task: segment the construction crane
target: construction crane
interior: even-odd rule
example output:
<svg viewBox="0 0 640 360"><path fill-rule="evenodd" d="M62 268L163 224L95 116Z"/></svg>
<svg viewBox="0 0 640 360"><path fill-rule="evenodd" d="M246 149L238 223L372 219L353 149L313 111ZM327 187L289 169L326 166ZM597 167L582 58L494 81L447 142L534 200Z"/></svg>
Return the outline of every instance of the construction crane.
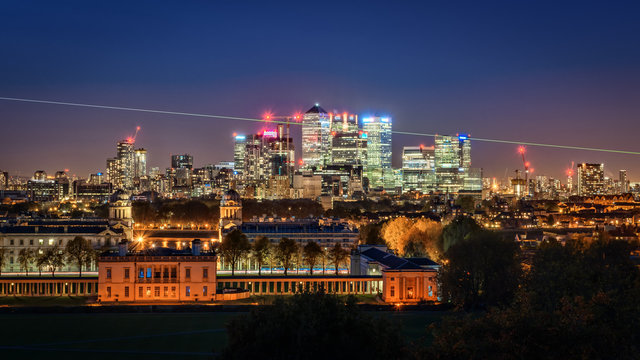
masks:
<svg viewBox="0 0 640 360"><path fill-rule="evenodd" d="M533 171L533 169L530 169L530 163L526 160L525 156L526 150L525 146L519 146L518 151L521 154L524 168L525 176L525 196L529 196L529 186L528 177L529 173Z"/></svg>
<svg viewBox="0 0 640 360"><path fill-rule="evenodd" d="M128 137L126 140L128 143L133 144L135 143L137 136L141 128L140 126L137 126L133 137Z"/></svg>

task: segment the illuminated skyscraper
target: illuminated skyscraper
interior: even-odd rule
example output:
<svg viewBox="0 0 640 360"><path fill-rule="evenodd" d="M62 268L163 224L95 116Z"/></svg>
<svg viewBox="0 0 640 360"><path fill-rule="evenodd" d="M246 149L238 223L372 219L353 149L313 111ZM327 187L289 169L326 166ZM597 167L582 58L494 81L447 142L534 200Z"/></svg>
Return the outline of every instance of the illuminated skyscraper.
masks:
<svg viewBox="0 0 640 360"><path fill-rule="evenodd" d="M619 173L620 193L625 193L629 192L629 181L627 175L627 170L620 170Z"/></svg>
<svg viewBox="0 0 640 360"><path fill-rule="evenodd" d="M135 169L135 161L134 142L130 139L117 142L117 153L115 158L107 159L107 173L109 182L113 185L113 190L120 190L129 191L133 189L133 180Z"/></svg>
<svg viewBox="0 0 640 360"><path fill-rule="evenodd" d="M147 150L142 148L135 150L134 176L135 177L140 178L147 175Z"/></svg>
<svg viewBox="0 0 640 360"><path fill-rule="evenodd" d="M330 127L331 121L328 113L317 104L316 104L303 115L302 126L302 166L305 170L314 168L319 169L325 165L326 161L330 159Z"/></svg>
<svg viewBox="0 0 640 360"><path fill-rule="evenodd" d="M244 165L246 150L246 135L235 135L234 140L235 140L234 147L234 172L241 177L244 173Z"/></svg>
<svg viewBox="0 0 640 360"><path fill-rule="evenodd" d="M389 117L383 117L376 116L372 117L365 117L362 119L363 125L363 130L366 135L367 141L367 161L365 174L369 181L369 189L385 187L385 183L389 187L395 187L395 181L391 167L392 153L391 143L392 141L392 119Z"/></svg>
<svg viewBox="0 0 640 360"><path fill-rule="evenodd" d="M358 125L358 116L353 114L344 113L342 114L330 114L331 122L331 127L330 140L331 140L329 165L350 165L358 167L362 167L366 162L366 158L367 138L364 132L360 131Z"/></svg>
<svg viewBox="0 0 640 360"><path fill-rule="evenodd" d="M418 191L424 193L434 190L435 182L435 150L434 146L428 147L422 146L406 146L403 148L402 167L402 173L403 177L402 184L403 192L412 191Z"/></svg>
<svg viewBox="0 0 640 360"><path fill-rule="evenodd" d="M461 190L481 190L481 176L478 171L473 172L473 180L467 179L470 175L471 155L471 146L468 134L459 134L456 136L451 136L439 135L435 136L435 167L436 183L438 190L446 192L457 192Z"/></svg>
<svg viewBox="0 0 640 360"><path fill-rule="evenodd" d="M582 163L578 165L578 196L590 196L604 193L604 164Z"/></svg>

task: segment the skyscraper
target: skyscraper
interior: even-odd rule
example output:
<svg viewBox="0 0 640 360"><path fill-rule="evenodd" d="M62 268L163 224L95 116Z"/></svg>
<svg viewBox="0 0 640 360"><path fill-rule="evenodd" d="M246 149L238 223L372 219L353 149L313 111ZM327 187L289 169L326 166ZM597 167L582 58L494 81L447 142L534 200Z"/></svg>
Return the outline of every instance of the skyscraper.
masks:
<svg viewBox="0 0 640 360"><path fill-rule="evenodd" d="M330 114L331 124L329 160L327 162L328 165L349 165L362 167L366 161L366 147L367 139L363 132L359 130L358 123L358 116L353 114L344 113L342 114Z"/></svg>
<svg viewBox="0 0 640 360"><path fill-rule="evenodd" d="M437 188L442 191L449 192L457 192L465 188L465 182L470 173L471 157L471 148L469 136L466 134L459 134L455 136L435 135L435 171ZM478 185L476 180L473 184ZM481 189L481 178L480 180L480 191ZM468 189L472 191L478 189ZM477 177L479 175L473 174Z"/></svg>
<svg viewBox="0 0 640 360"><path fill-rule="evenodd" d="M600 194L603 194L604 190L604 164L582 163L578 165L578 196L588 196Z"/></svg>
<svg viewBox="0 0 640 360"><path fill-rule="evenodd" d="M107 159L107 173L109 180L113 186L113 190L120 190L129 191L133 189L133 180L135 168L135 163L134 142L130 139L117 142L117 153L115 158Z"/></svg>
<svg viewBox="0 0 640 360"><path fill-rule="evenodd" d="M366 176L369 181L369 189L385 187L385 183L389 187L395 187L395 182L391 168L392 152L391 144L392 140L392 119L389 117L383 117L376 116L372 117L366 117L362 119L363 125L363 130L366 135L367 141L367 153Z"/></svg>
<svg viewBox="0 0 640 360"><path fill-rule="evenodd" d="M403 192L412 191L418 191L424 193L434 190L435 180L435 150L434 146L428 147L422 146L406 146L403 148L402 167L402 172L403 178L402 183Z"/></svg>
<svg viewBox="0 0 640 360"><path fill-rule="evenodd" d="M147 175L147 150L142 148L135 150L134 174L134 177L140 178Z"/></svg>
<svg viewBox="0 0 640 360"><path fill-rule="evenodd" d="M234 140L235 140L234 145L234 172L241 177L244 173L244 165L246 150L246 135L235 135Z"/></svg>
<svg viewBox="0 0 640 360"><path fill-rule="evenodd" d="M619 173L620 193L625 193L629 192L629 181L627 175L627 170L620 170Z"/></svg>
<svg viewBox="0 0 640 360"><path fill-rule="evenodd" d="M331 121L328 113L317 104L316 104L303 115L302 126L302 167L305 169L319 169L323 167L330 156L330 127Z"/></svg>

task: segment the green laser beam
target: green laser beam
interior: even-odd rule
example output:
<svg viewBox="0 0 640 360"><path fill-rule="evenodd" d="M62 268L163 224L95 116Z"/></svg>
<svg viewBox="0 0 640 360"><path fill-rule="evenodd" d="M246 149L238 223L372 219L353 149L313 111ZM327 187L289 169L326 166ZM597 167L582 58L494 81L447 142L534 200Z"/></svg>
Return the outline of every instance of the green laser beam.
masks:
<svg viewBox="0 0 640 360"><path fill-rule="evenodd" d="M220 119L244 121L259 122L265 122L265 120L253 118L230 116L183 112L149 109L105 105L78 103L45 100L9 97L0 97L0 100L22 102L56 105L115 110L141 112L158 114ZM470 136L469 138L474 141L507 144L523 145L541 147L575 150L600 152L635 155L640 155L640 152L634 151L611 149L589 147L566 145L539 143L527 141L504 140L500 139L479 138ZM416 136L431 137L439 136L437 134L392 130L392 134ZM282 120L269 120L268 122L272 123L301 125L301 123Z"/></svg>

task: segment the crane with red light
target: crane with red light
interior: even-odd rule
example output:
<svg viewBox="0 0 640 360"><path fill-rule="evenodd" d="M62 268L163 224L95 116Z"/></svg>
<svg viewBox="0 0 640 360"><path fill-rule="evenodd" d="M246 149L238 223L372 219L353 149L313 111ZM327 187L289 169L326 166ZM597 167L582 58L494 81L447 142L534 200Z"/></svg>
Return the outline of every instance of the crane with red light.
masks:
<svg viewBox="0 0 640 360"><path fill-rule="evenodd" d="M526 151L526 150L525 146L519 146L518 151L521 155L523 163L525 175L525 196L528 196L530 193L529 187L528 176L530 172L532 173L534 168L530 168L530 162L526 161L525 155Z"/></svg>

